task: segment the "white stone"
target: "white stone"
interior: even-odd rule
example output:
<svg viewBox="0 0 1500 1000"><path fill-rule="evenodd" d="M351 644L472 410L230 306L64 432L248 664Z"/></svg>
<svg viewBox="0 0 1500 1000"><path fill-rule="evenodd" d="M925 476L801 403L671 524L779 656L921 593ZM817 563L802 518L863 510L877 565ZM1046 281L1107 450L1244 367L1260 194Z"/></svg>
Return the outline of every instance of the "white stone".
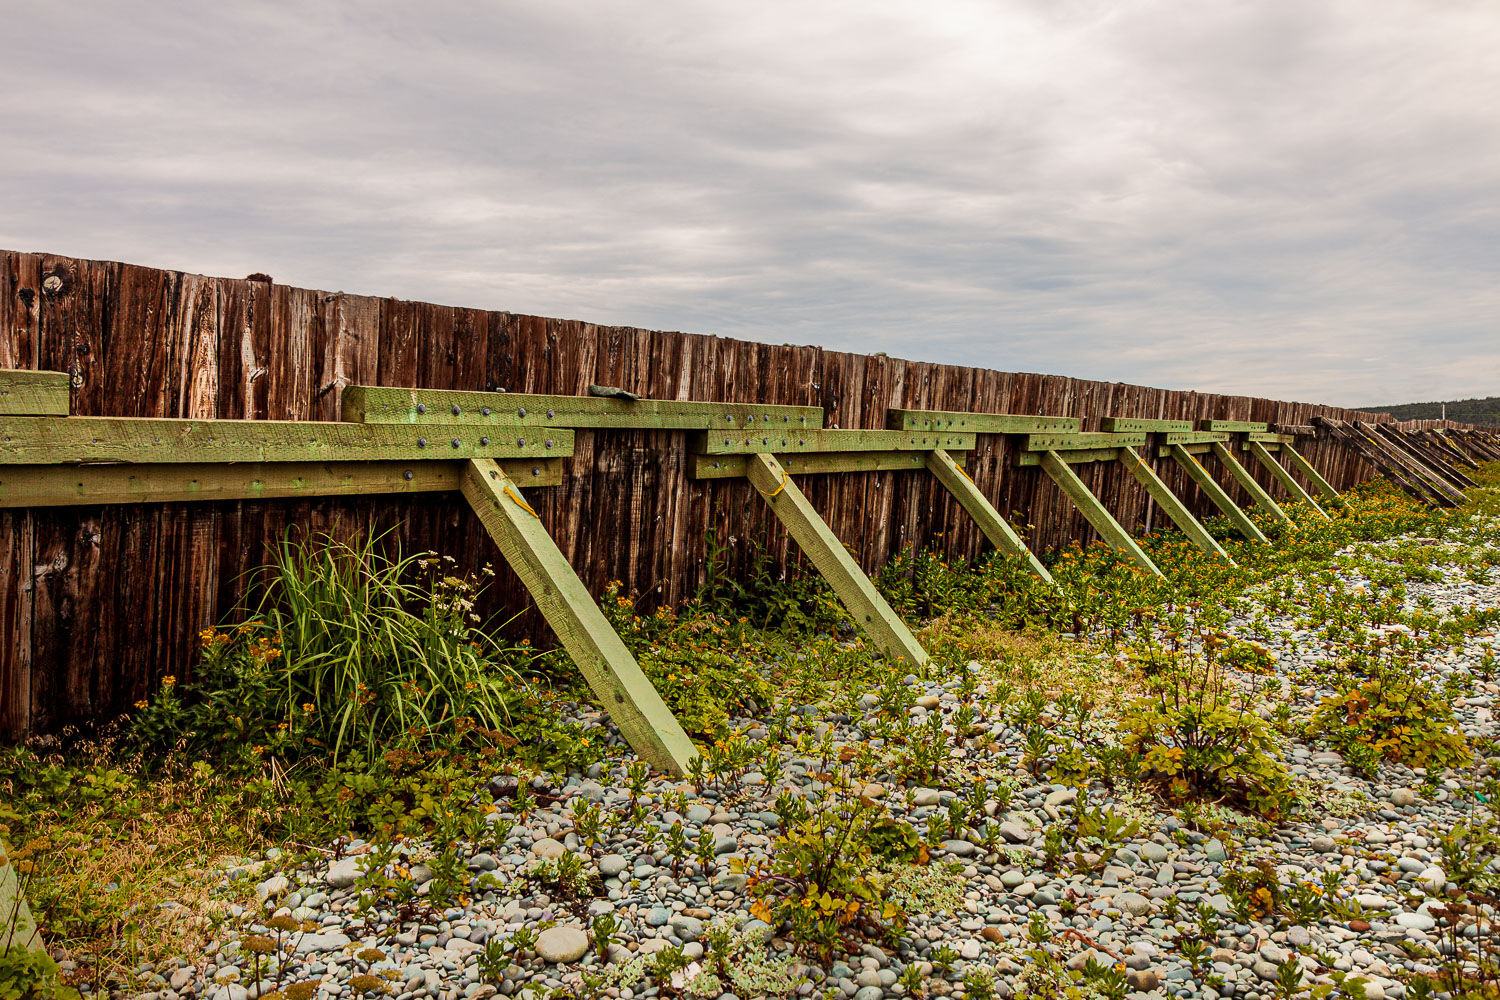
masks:
<svg viewBox="0 0 1500 1000"><path fill-rule="evenodd" d="M577 961L589 950L589 937L582 929L576 926L563 925L549 928L538 936L535 946L535 950L538 956L549 962L556 963L564 963Z"/></svg>
<svg viewBox="0 0 1500 1000"><path fill-rule="evenodd" d="M538 857L546 859L556 859L562 856L566 851L565 845L550 837L536 841L532 846L532 853Z"/></svg>
<svg viewBox="0 0 1500 1000"><path fill-rule="evenodd" d="M1432 866L1420 873L1416 880L1417 884L1430 895L1437 895L1443 892L1446 886L1447 878L1443 869L1437 866Z"/></svg>
<svg viewBox="0 0 1500 1000"><path fill-rule="evenodd" d="M362 856L350 856L331 862L323 881L332 888L347 888L353 885L362 873Z"/></svg>

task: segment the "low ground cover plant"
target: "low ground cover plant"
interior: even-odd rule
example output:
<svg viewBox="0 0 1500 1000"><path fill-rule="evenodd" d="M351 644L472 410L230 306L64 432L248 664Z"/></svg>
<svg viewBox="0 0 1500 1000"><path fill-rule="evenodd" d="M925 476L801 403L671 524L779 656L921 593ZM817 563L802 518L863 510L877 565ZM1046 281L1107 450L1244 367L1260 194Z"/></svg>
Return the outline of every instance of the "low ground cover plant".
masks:
<svg viewBox="0 0 1500 1000"><path fill-rule="evenodd" d="M1097 873L1151 809L1176 808L1190 830L1218 830L1229 807L1274 823L1308 806L1285 764L1286 735L1306 731L1371 767L1384 758L1438 769L1470 759L1442 710L1453 694L1401 667L1498 623L1488 609L1433 610L1404 597L1441 559L1482 576L1495 550L1464 542L1472 518L1498 512L1482 490L1470 510L1427 511L1380 481L1353 490L1331 523L1299 510L1270 547L1241 541L1211 520L1236 564L1205 556L1174 531L1141 539L1167 579L1146 576L1105 546L1074 546L1046 557L1059 587L1043 587L1019 560L992 553L970 564L935 551L907 551L878 573L877 584L934 655L925 669L881 660L816 576L795 572L775 580L763 552L740 556L734 575L719 545L703 588L687 607L641 615L633 598L614 587L601 598L605 612L704 751L688 783L727 798L751 769L772 782L790 750L812 761L829 795L816 805L786 802L767 865L748 873L759 915L810 956L839 955L866 943L897 947L910 914L958 904L950 872L930 859L949 838L1004 850L998 822L1016 782L1012 771L976 773L968 762L1003 730L1024 733L1024 751L1012 764L1080 792L1046 830L1047 867ZM473 801L501 786L522 815L536 774L627 763L628 752L602 728L582 729L568 704L590 696L568 661L499 640L497 623L474 620L483 581L454 578L441 554L400 555L379 539L286 541L232 619L207 632L192 676L168 680L115 729L0 751L0 833L16 844L45 840L29 895L51 939L75 962L74 981L130 981L133 968L205 943L249 886L222 874L270 846L327 844L342 836L365 835L408 863L405 847L421 839L430 869L452 868L456 843L479 844L491 835ZM1304 679L1334 692L1309 719L1292 717L1279 689L1262 686L1276 666L1267 647L1223 631L1247 593L1342 653ZM1050 956L1026 973L1029 992L1115 997L1124 983L1114 966L1066 970ZM606 827L646 832L645 771L627 771L628 805L612 816L578 812L575 832L589 853ZM876 781L898 796L931 784L952 792L923 828L897 819L861 786ZM865 723L865 744L835 749L794 711L817 702ZM716 872L713 836L693 842L680 829L663 837L664 866ZM959 678L953 705L918 707L909 676ZM372 900L426 913L405 876L365 887ZM1269 891L1268 913L1312 914L1311 890ZM565 905L588 901L556 867L534 872ZM1136 803L1128 815L1089 798L1100 782ZM1332 567L1338 563L1371 581L1363 592L1347 586ZM1435 544L1384 546L1383 540L1415 531ZM731 727L747 716L766 732L754 740ZM656 968L665 983L683 970L669 954ZM1260 907L1249 868L1238 894Z"/></svg>

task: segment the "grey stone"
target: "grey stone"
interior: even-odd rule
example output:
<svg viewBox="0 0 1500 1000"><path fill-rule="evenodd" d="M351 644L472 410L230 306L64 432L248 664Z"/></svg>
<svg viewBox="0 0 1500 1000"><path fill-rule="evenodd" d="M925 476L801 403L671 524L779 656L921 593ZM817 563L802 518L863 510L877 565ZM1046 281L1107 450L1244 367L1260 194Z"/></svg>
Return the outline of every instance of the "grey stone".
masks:
<svg viewBox="0 0 1500 1000"><path fill-rule="evenodd" d="M581 928L569 925L563 925L550 928L541 932L536 941L535 950L538 956L551 963L562 963L578 961L589 949L589 937Z"/></svg>
<svg viewBox="0 0 1500 1000"><path fill-rule="evenodd" d="M628 865L628 859L618 854L609 854L599 858L598 868L601 875L606 878L616 877L622 873Z"/></svg>
<svg viewBox="0 0 1500 1000"><path fill-rule="evenodd" d="M1135 915L1140 915L1149 911L1151 907L1151 902L1146 896L1133 892L1126 892L1116 895L1113 899L1114 904L1122 910Z"/></svg>

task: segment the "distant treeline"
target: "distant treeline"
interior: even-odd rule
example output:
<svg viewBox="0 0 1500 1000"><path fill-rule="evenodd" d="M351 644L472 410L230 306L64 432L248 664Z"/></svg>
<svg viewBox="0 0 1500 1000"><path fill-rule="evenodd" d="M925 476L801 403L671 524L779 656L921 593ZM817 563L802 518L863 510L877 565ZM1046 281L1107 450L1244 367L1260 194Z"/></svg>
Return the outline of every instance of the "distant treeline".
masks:
<svg viewBox="0 0 1500 1000"><path fill-rule="evenodd" d="M1371 412L1387 413L1399 420L1432 419L1442 419L1446 407L1446 418L1458 422L1500 426L1500 396L1441 402L1427 402L1382 406L1360 407Z"/></svg>

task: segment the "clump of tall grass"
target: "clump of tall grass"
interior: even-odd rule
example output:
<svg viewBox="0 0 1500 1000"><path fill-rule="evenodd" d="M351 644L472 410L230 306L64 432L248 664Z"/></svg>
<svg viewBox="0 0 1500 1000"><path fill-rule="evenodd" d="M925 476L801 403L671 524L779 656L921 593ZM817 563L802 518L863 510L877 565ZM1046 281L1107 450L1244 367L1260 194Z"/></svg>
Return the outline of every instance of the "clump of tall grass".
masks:
<svg viewBox="0 0 1500 1000"><path fill-rule="evenodd" d="M257 582L259 620L279 638L283 652L277 672L278 696L284 713L309 716L309 735L329 746L336 758L351 743L371 757L377 748L412 729L434 729L464 717L487 729L500 729L508 718L507 704L519 687L511 655L484 630L475 608L482 584L449 572L453 559L432 552L387 556L377 535L346 543L325 535L306 542L284 537Z"/></svg>
<svg viewBox="0 0 1500 1000"><path fill-rule="evenodd" d="M515 665L521 653L494 640L475 610L483 581L453 573L454 560L429 551L406 556L379 534L343 541L326 534L300 541L288 534L274 548L270 562L253 573L235 623L201 632L202 657L190 684L177 685L170 677L152 701L140 703L133 729L150 744L233 755L250 752L297 758L311 752L337 761L354 750L371 760L382 750L409 742L413 734L503 729L522 687Z"/></svg>

